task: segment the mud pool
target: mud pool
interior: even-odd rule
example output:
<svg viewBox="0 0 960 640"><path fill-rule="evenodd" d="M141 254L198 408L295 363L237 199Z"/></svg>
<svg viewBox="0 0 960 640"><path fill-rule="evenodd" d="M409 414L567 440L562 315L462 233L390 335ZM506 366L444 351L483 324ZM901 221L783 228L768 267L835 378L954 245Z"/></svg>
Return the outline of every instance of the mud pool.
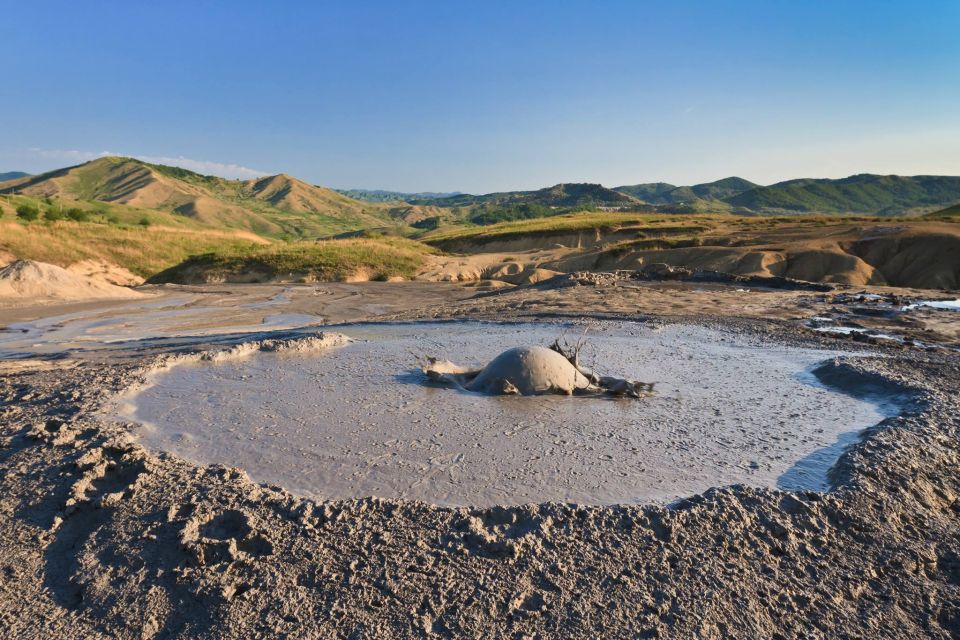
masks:
<svg viewBox="0 0 960 640"><path fill-rule="evenodd" d="M242 360L185 364L154 374L149 385L123 399L120 416L143 424L135 432L148 449L170 452L197 463L221 463L244 469L253 479L319 498L378 497L416 499L444 505L505 505L552 501L599 504L669 501L717 486L741 483L754 486L821 490L827 488L827 472L857 433L897 411L888 399L856 396L821 384L811 371L840 352L786 347L738 334L680 325L657 329L636 323L591 323L580 361L602 372L656 383L656 396L640 400L551 396L491 397L428 385L418 366L429 355L480 366L510 346L550 344L564 329L560 324L432 323L343 325L332 328L357 340L354 344L308 355L258 354ZM575 341L584 327L567 327L566 336Z"/></svg>

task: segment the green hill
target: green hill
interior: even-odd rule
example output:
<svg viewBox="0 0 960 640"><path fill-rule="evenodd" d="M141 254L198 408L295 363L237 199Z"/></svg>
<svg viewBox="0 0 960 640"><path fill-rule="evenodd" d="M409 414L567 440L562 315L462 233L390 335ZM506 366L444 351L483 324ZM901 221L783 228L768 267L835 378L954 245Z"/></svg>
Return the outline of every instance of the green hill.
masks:
<svg viewBox="0 0 960 640"><path fill-rule="evenodd" d="M960 201L960 177L942 176L907 176L860 174L841 179L798 179L754 188L727 199L727 203L738 209L764 213L779 211L801 213L867 213L875 215L896 215L934 207L939 208Z"/></svg>
<svg viewBox="0 0 960 640"><path fill-rule="evenodd" d="M500 192L482 195L461 194L444 198L431 199L424 201L416 201L417 204L426 204L444 207L467 207L481 205L513 206L522 204L561 208L582 207L627 207L642 204L638 199L630 195L604 187L598 184L586 183L561 183L553 186L533 191Z"/></svg>
<svg viewBox="0 0 960 640"><path fill-rule="evenodd" d="M27 177L31 174L19 171L12 171L10 172L0 173L0 183L21 178Z"/></svg>
<svg viewBox="0 0 960 640"><path fill-rule="evenodd" d="M651 204L664 205L684 205L700 210L726 210L727 206L719 202L753 188L757 185L747 180L737 177L729 177L717 181L689 186L675 186L668 183L648 183L616 187L615 190L632 196Z"/></svg>
<svg viewBox="0 0 960 640"><path fill-rule="evenodd" d="M860 174L841 179L796 179L762 187L736 176L698 185L674 187L666 183L650 183L617 187L619 191L668 210L694 212L733 210L745 214L822 213L845 213L879 215L895 215L928 212L960 201L960 177L944 176L912 176Z"/></svg>
<svg viewBox="0 0 960 640"><path fill-rule="evenodd" d="M654 183L647 183L615 187L616 191L627 194L648 203L658 203L665 202L664 198L666 194L678 188L670 183L659 182Z"/></svg>
<svg viewBox="0 0 960 640"><path fill-rule="evenodd" d="M638 210L651 207L631 196L593 183L563 183L539 190L496 193L479 196L465 194L427 201L418 206L429 204L451 211L451 221L467 221L474 224L487 225L510 221L548 217L577 211L601 209L628 210Z"/></svg>
<svg viewBox="0 0 960 640"><path fill-rule="evenodd" d="M927 218L941 219L945 218L949 219L960 218L960 203L957 204L938 211L933 212L924 216Z"/></svg>
<svg viewBox="0 0 960 640"><path fill-rule="evenodd" d="M0 185L0 193L14 194L65 201L95 201L168 212L187 217L209 227L246 230L265 236L321 237L343 232L392 224L385 205L358 201L326 188L314 186L285 174L241 181L203 175L180 168L151 164L129 158L107 157L76 166L9 181Z"/></svg>
<svg viewBox="0 0 960 640"><path fill-rule="evenodd" d="M742 178L733 176L712 182L695 185L689 188L698 198L705 199L724 200L735 196L746 191L757 187L758 185Z"/></svg>

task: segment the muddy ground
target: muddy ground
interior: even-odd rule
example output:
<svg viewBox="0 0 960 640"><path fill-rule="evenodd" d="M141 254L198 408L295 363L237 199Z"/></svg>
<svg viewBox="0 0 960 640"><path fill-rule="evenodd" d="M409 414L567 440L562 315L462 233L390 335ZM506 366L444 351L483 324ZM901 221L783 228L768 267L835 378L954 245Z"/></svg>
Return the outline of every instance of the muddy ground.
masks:
<svg viewBox="0 0 960 640"><path fill-rule="evenodd" d="M957 324L950 316L859 314L855 309L876 303L834 298L837 292L737 291L735 287L621 284L516 290L477 298L459 286L369 284L287 290L284 313L310 314L326 322L368 319L487 318L516 320L599 316L653 323L698 323L806 347L857 339L858 347L887 357L848 359L839 368L851 389L911 394L904 413L868 431L834 468L831 491L795 493L737 487L714 489L671 506L585 507L558 504L473 510L376 499L318 502L250 482L240 470L223 467L198 468L168 455L152 455L131 440L129 425L106 422L94 415L113 395L141 380L146 367L174 354L224 348L241 339L225 328L247 325L248 316L270 311L236 305L271 301L284 287L163 288L163 295L196 295L193 305L215 310L188 319L178 315L179 338L100 344L93 340L65 343L40 355L0 362L0 625L5 637L41 638L420 637L546 638L551 637L845 637L960 638L960 359L955 352ZM814 332L804 324L832 312L909 337L914 344ZM49 310L0 311L4 324L49 315ZM275 329L256 338L296 337L304 332ZM189 331L189 322L202 323L207 332Z"/></svg>

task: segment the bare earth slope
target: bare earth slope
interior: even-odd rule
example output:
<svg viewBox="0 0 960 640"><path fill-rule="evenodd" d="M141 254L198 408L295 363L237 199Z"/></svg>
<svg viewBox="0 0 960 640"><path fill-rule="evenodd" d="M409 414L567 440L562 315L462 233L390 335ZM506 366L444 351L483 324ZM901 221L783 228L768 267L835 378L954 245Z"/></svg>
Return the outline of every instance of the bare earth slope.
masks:
<svg viewBox="0 0 960 640"><path fill-rule="evenodd" d="M102 270L90 269L91 265L83 265L72 271L54 265L24 260L18 260L0 269L0 302L17 301L31 303L35 303L41 300L54 300L58 301L117 298L140 298L143 294L123 286L118 286L110 281L110 276L116 277L118 272L104 274Z"/></svg>
<svg viewBox="0 0 960 640"><path fill-rule="evenodd" d="M696 269L716 270L739 275L781 276L802 280L862 285L866 284L945 289L960 289L960 229L955 223L900 221L886 223L851 222L843 220L770 222L708 217L688 217L683 223L639 221L601 224L574 229L544 230L532 225L517 225L515 231L501 232L495 227L426 241L461 256L438 257L424 276L430 279L465 280L489 278L511 262L525 270L537 268L563 272L590 270L638 269L654 262Z"/></svg>

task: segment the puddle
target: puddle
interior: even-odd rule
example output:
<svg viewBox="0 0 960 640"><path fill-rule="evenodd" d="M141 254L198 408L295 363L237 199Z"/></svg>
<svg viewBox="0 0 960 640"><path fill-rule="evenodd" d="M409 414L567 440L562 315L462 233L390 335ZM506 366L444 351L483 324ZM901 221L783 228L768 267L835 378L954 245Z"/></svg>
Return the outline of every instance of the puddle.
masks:
<svg viewBox="0 0 960 640"><path fill-rule="evenodd" d="M257 302L241 304L240 306L244 308L259 309L270 308L277 305L288 304L292 301L289 296L290 292L290 289L283 289L282 291L265 300Z"/></svg>
<svg viewBox="0 0 960 640"><path fill-rule="evenodd" d="M960 311L960 299L954 300L937 300L919 301L915 303L904 306L900 309L903 311L908 311L923 307L931 308L941 310Z"/></svg>
<svg viewBox="0 0 960 640"><path fill-rule="evenodd" d="M167 342L183 342L182 338L194 338L199 341L207 337L231 333L291 329L320 324L325 320L319 316L300 313L268 313L272 307L289 303L285 290L266 301L239 306L245 311L240 311L197 304L196 296L166 297L162 299L115 305L102 309L90 309L28 322L12 323L0 329L0 359L61 353L65 351L140 346L144 340L157 345Z"/></svg>
<svg viewBox="0 0 960 640"><path fill-rule="evenodd" d="M659 330L635 324L606 322L593 325L581 359L587 366L603 363L602 372L657 383L656 396L644 400L548 396L530 397L488 397L425 384L416 364L428 354L480 366L508 347L551 343L562 329L557 324L436 323L345 325L333 328L363 342L309 355L257 354L245 360L181 365L156 375L152 385L123 400L122 418L143 423L135 432L148 449L167 451L198 463L222 463L243 468L255 481L277 484L300 494L322 498L378 497L416 499L444 505L507 505L553 501L593 504L667 502L717 486L741 483L755 486L821 490L827 488L827 471L857 432L889 416L891 407L829 389L810 374L815 366L840 352L789 348L700 327L674 326ZM568 336L577 337L581 330L570 328Z"/></svg>
<svg viewBox="0 0 960 640"><path fill-rule="evenodd" d="M884 333L871 329L861 327L839 326L823 326L807 325L812 329L817 332L838 334L842 335L863 334L878 339L896 341L902 341L902 338Z"/></svg>

